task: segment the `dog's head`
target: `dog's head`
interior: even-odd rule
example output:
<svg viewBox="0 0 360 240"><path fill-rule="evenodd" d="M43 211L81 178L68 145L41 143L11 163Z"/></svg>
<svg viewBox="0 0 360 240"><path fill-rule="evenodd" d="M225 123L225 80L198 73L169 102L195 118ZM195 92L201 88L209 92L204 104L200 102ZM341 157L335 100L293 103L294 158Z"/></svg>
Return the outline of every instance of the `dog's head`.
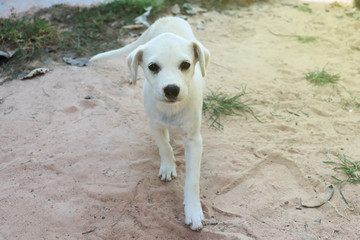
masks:
<svg viewBox="0 0 360 240"><path fill-rule="evenodd" d="M130 53L127 60L131 73L132 82L136 83L138 65L142 66L147 81L152 89L157 100L170 103L183 100L188 95L188 90L196 70L197 63L203 77L205 77L207 67L209 60L209 52L200 42L187 40L171 33L165 33L154 38L145 44L140 46Z"/></svg>

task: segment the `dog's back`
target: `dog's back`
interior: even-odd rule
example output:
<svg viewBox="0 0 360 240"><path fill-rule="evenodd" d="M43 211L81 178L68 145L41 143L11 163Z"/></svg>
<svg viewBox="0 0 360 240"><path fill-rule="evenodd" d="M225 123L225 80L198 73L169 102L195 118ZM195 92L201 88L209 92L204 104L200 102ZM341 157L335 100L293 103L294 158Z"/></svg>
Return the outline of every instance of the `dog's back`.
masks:
<svg viewBox="0 0 360 240"><path fill-rule="evenodd" d="M161 34L166 33L173 33L179 36L189 40L195 40L195 37L188 22L180 18L176 17L165 17L159 19L146 30L138 39L124 47L106 52L97 54L90 59L90 63L91 62L104 58L116 57L120 55L129 53L135 49L139 46L144 44L153 38Z"/></svg>
<svg viewBox="0 0 360 240"><path fill-rule="evenodd" d="M165 17L156 21L148 30L149 31L148 36L148 40L149 40L163 33L172 33L189 40L195 40L195 37L190 26L188 22L178 17Z"/></svg>

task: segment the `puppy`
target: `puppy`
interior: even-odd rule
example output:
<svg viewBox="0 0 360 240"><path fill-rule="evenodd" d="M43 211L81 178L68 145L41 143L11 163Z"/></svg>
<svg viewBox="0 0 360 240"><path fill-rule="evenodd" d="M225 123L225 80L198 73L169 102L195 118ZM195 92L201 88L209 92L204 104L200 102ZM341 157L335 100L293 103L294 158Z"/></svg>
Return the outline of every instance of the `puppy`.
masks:
<svg viewBox="0 0 360 240"><path fill-rule="evenodd" d="M138 65L142 66L146 80L143 89L144 108L147 114L150 128L158 146L161 160L159 176L164 181L170 181L177 176L175 160L172 147L169 142L169 128L174 129L180 133L183 139L185 147L186 171L186 177L184 189L184 199L185 223L189 225L191 229L197 231L202 229L202 222L204 218L199 195L199 189L200 169L202 153L202 137L200 132L202 109L202 99L204 79L209 61L209 52L195 37L190 26L185 20L175 17L167 17L158 20L145 31L140 38L125 47L96 55L90 59L91 62L103 58L118 56L125 53L130 53L126 59L131 73L131 82L136 84Z"/></svg>

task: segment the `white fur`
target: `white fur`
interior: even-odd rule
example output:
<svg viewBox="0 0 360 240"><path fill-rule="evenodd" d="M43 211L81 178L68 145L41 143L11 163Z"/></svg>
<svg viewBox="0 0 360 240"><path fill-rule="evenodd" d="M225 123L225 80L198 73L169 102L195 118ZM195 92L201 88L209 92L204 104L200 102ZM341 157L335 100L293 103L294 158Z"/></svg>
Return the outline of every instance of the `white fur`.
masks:
<svg viewBox="0 0 360 240"><path fill-rule="evenodd" d="M93 57L90 61L117 56L131 51L127 58L128 65L130 69L132 82L136 83L138 64L143 68L146 80L144 84L143 95L144 105L149 121L149 126L158 146L161 159L159 177L164 181L168 181L177 176L175 160L172 148L169 142L169 128L176 129L182 136L185 144L186 176L184 194L185 223L189 225L192 230L200 230L204 218L199 195L199 185L202 148L202 139L200 131L202 108L202 94L205 74L209 59L209 51L200 43L196 40L189 24L180 18L169 17L160 19L147 29L139 39L123 48L99 54ZM167 85L175 85L179 87L180 91L175 101L169 101L164 92ZM161 68L157 74L148 69L150 63L155 63ZM181 70L180 66L183 61L190 62L190 68L186 70Z"/></svg>

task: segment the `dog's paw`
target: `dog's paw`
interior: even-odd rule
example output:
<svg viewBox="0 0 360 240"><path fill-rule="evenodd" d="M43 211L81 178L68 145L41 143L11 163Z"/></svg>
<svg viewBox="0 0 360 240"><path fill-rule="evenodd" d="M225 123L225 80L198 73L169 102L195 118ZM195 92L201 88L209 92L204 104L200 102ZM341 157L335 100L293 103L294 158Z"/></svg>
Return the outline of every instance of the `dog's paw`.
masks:
<svg viewBox="0 0 360 240"><path fill-rule="evenodd" d="M176 165L175 163L171 166L161 166L159 172L158 176L159 176L162 181L171 181L173 177L174 178L177 177L176 169Z"/></svg>
<svg viewBox="0 0 360 240"><path fill-rule="evenodd" d="M185 224L189 225L192 231L200 231L202 228L203 227L202 222L204 219L203 211L202 210L200 202L199 204L185 204Z"/></svg>

